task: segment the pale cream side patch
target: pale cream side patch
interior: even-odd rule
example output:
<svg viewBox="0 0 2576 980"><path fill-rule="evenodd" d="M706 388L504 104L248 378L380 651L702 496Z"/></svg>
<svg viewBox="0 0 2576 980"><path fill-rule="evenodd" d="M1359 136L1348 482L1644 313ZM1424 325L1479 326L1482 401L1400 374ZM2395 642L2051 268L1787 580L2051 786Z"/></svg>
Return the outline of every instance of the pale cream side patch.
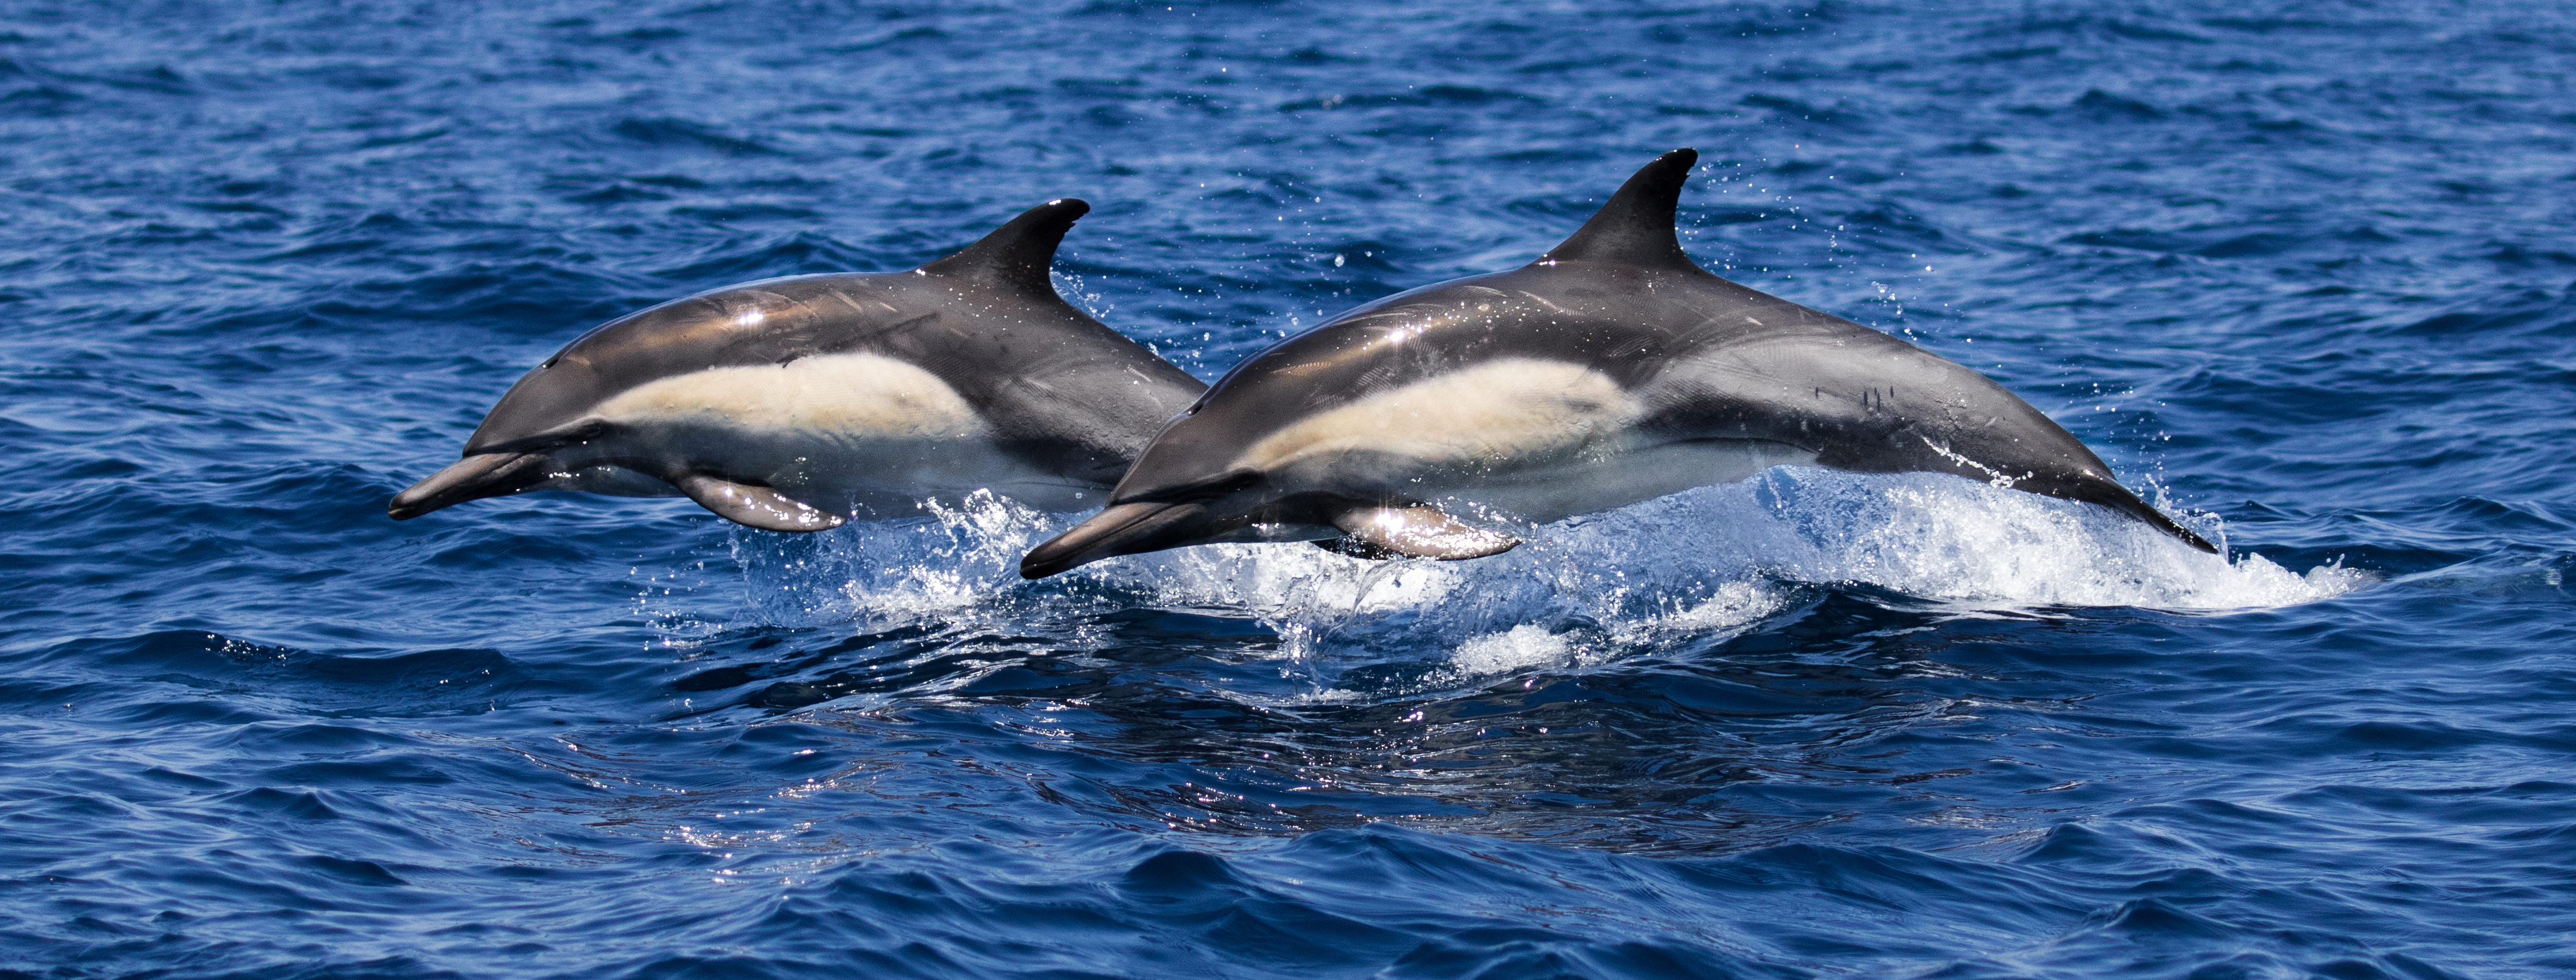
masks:
<svg viewBox="0 0 2576 980"><path fill-rule="evenodd" d="M931 439L981 436L986 427L972 407L940 378L912 364L873 354L845 354L797 359L784 365L720 367L657 380L619 394L600 406L597 414L616 421L641 422L718 421L749 430L827 431L854 438Z"/></svg>
<svg viewBox="0 0 2576 980"><path fill-rule="evenodd" d="M1252 445L1237 461L1238 466L1270 470L1317 458L1357 451L1397 454L1433 463L1472 463L1551 455L1579 449L1592 440L1616 436L1638 411L1611 378L1572 363L1516 358L1493 361L1372 395L1303 420Z"/></svg>

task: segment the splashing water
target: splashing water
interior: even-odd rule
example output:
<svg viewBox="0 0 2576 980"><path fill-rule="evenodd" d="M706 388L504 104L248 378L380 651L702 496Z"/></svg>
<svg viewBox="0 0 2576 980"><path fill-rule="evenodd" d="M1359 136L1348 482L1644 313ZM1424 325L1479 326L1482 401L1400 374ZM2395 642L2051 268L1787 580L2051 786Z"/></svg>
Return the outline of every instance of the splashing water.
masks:
<svg viewBox="0 0 2576 980"><path fill-rule="evenodd" d="M920 517L855 523L838 531L804 535L777 535L732 527L728 544L732 556L745 569L746 617L751 624L798 627L851 622L870 628L889 628L925 620L1004 616L1020 607L1017 568L1020 555L1063 528L1066 521L980 489L958 501L924 501Z"/></svg>
<svg viewBox="0 0 2576 980"><path fill-rule="evenodd" d="M1703 638L1740 630L1787 606L1787 587L1803 584L1872 586L1969 611L2126 605L2187 612L2270 608L2328 599L2376 581L2370 573L2329 565L2296 574L2259 555L2210 555L2104 509L1937 474L1868 475L1783 466L1743 483L1707 487L1553 525L1515 528L1526 543L1502 556L1461 563L1358 560L1301 544L1209 545L1103 561L1041 583L1020 580L1017 559L1082 515L1047 515L982 491L959 502L924 504L924 516L799 537L734 532L731 553L746 571L747 625L808 626L854 621L874 630L928 620L1023 627L1064 620L1066 611L1141 607L1192 610L1259 621L1280 633L1287 659L1449 656L1456 680L1529 666L1573 664L1681 636ZM2213 541L2226 540L2215 517L2185 516Z"/></svg>
<svg viewBox="0 0 2576 980"><path fill-rule="evenodd" d="M1807 4L863 4L563 4L176 4L121 19L38 3L0 14L0 126L10 133L0 430L17 476L5 489L0 975L1172 977L2458 977L2576 976L2566 697L2576 689L2576 383L2576 243L2563 219L2576 153L2563 79L2576 31L2562 4ZM1206 547L1119 559L1030 584L1012 566L1069 519L978 498L802 539L734 530L690 502L527 493L391 523L385 498L450 461L497 397L586 328L675 297L779 275L912 269L1066 193L1096 204L1052 264L1066 299L1204 379L1333 312L1430 283L1514 267L1562 241L1639 162L1686 144L1704 155L1679 214L1688 253L1729 279L1896 334L1994 377L2129 473L2223 516L2234 556L2200 554L2112 513L1959 480L1789 470L1518 533L1518 551L1473 563L1361 562L1296 545Z"/></svg>

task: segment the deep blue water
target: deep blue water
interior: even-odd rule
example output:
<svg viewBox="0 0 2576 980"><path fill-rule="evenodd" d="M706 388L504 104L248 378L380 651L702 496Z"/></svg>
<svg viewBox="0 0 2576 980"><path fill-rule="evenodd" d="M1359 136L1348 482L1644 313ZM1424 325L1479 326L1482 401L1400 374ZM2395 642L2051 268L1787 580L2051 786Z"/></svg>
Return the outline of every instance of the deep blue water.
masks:
<svg viewBox="0 0 2576 980"><path fill-rule="evenodd" d="M0 977L1421 976L2541 978L2576 975L2576 243L2576 14L2544 3L1601 5L1070 2L1033 9L737 2L0 5ZM1230 547L1115 561L1033 585L1009 574L1021 551L1071 519L983 499L803 539L735 529L688 503L533 494L391 523L385 498L446 462L509 382L585 328L660 300L768 275L910 268L1053 196L1093 201L1057 266L1066 293L1203 378L1301 326L1393 291L1523 263L1567 234L1638 164L1679 145L1704 153L1682 214L1686 246L1723 275L1895 332L1993 374L2231 550L2220 560L2083 508L1943 477L1863 478L1795 469L1542 530L1523 550L1481 563L1372 565L1296 546Z"/></svg>

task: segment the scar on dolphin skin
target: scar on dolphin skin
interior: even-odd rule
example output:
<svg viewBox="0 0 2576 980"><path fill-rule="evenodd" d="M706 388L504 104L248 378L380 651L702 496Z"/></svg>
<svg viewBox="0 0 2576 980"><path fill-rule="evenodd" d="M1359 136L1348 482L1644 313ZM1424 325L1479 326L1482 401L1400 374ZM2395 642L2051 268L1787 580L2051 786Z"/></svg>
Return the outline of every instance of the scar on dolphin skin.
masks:
<svg viewBox="0 0 2576 980"><path fill-rule="evenodd" d="M1697 486L1741 480L1777 464L1815 464L1858 473L1943 472L2022 491L2108 507L2205 552L2216 548L2121 485L2104 462L2061 426L1984 375L1897 338L1718 277L1692 262L1677 241L1673 217L1697 154L1682 148L1646 164L1573 236L1520 269L1426 286L1362 306L1268 348L1239 365L1149 443L1099 514L1029 552L1021 573L1037 579L1110 557L1248 537L1253 529L1291 527L1351 554L1466 559L1508 550L1509 536L1473 528L1441 509L1456 501L1539 523L1612 508Z"/></svg>

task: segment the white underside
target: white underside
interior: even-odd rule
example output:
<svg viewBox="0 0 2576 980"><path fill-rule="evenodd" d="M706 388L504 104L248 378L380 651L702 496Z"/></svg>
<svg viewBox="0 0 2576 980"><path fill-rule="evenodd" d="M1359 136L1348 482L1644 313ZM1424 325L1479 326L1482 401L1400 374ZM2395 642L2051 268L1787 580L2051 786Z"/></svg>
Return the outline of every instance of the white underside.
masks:
<svg viewBox="0 0 2576 980"><path fill-rule="evenodd" d="M625 391L594 408L593 414L613 424L617 436L554 453L563 467L548 488L633 496L676 496L679 491L657 476L599 462L610 459L667 461L737 481L764 484L819 508L909 512L911 503L924 498L959 497L981 488L1045 509L1070 510L1098 504L1104 487L1035 469L1002 452L976 410L936 375L908 363L868 353L801 358L783 365L721 367L665 378Z"/></svg>
<svg viewBox="0 0 2576 980"><path fill-rule="evenodd" d="M1234 465L1268 471L1277 490L1325 492L1362 499L1392 497L1469 503L1521 519L1544 522L1610 509L1695 487L1743 480L1775 465L1814 463L1815 454L1780 443L1751 440L1673 440L1634 429L1645 412L1611 377L1578 364L1527 358L1505 358L1379 392L1297 421L1246 448Z"/></svg>

